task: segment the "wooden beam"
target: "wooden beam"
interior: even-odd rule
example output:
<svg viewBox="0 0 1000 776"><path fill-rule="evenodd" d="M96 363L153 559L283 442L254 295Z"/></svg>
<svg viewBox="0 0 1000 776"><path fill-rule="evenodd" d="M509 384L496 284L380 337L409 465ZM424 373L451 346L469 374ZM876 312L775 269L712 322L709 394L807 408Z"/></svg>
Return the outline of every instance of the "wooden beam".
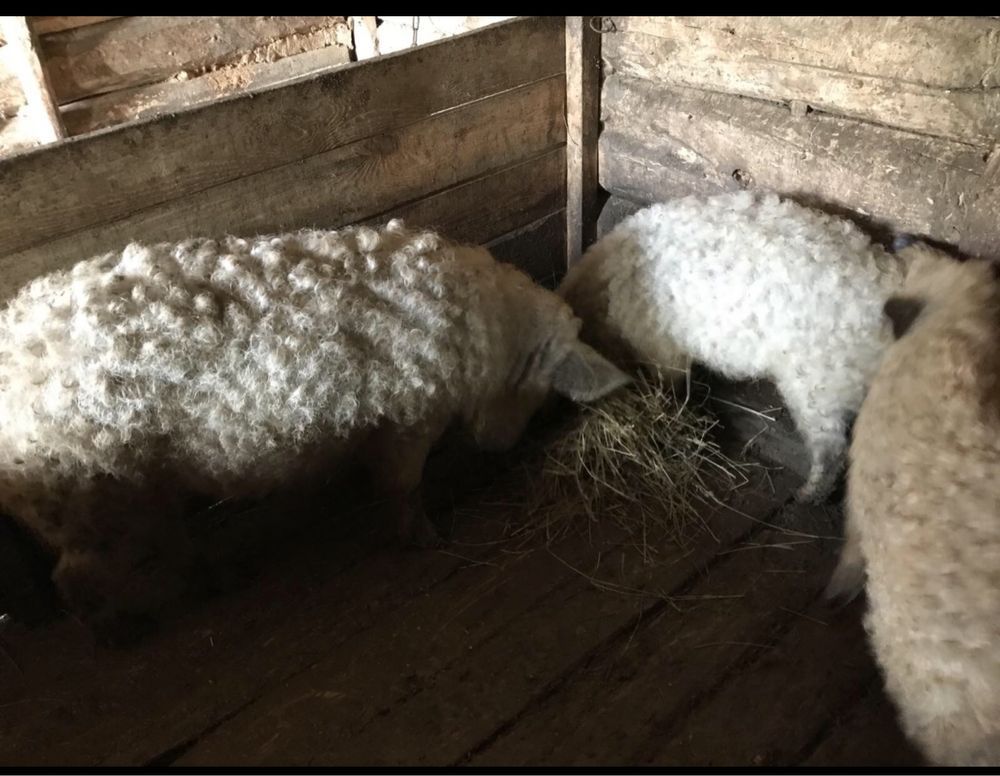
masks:
<svg viewBox="0 0 1000 776"><path fill-rule="evenodd" d="M572 16L566 18L566 111L567 133L567 266L575 261L595 238L598 185L598 140L600 114L601 60L601 35L592 28L590 17Z"/></svg>
<svg viewBox="0 0 1000 776"><path fill-rule="evenodd" d="M48 143L64 138L66 134L45 68L39 56L37 39L25 16L0 16L0 30L10 50L9 62L21 85L27 109L32 115L35 125L35 133L39 142Z"/></svg>
<svg viewBox="0 0 1000 776"><path fill-rule="evenodd" d="M223 65L273 61L327 45L347 44L350 33L343 16L285 16L263 17L201 16L131 16L43 36L42 49L59 103L63 104L95 95L154 83L186 73L186 78Z"/></svg>
<svg viewBox="0 0 1000 776"><path fill-rule="evenodd" d="M88 26L102 22L120 18L122 16L36 16L31 18L31 26L39 36L43 35Z"/></svg>

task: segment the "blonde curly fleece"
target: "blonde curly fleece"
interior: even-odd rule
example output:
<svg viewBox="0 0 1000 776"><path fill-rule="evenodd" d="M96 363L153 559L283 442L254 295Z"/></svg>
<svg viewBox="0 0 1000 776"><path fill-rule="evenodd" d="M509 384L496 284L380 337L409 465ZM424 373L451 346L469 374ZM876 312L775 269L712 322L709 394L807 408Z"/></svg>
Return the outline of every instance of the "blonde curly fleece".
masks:
<svg viewBox="0 0 1000 776"><path fill-rule="evenodd" d="M853 594L867 572L867 627L890 694L899 709L904 728L934 764L951 766L1000 765L1000 286L989 263L978 261L961 263L920 243L904 250L911 262L908 280L886 309L894 316L901 338L888 350L857 419L850 453L847 542L829 592Z"/></svg>

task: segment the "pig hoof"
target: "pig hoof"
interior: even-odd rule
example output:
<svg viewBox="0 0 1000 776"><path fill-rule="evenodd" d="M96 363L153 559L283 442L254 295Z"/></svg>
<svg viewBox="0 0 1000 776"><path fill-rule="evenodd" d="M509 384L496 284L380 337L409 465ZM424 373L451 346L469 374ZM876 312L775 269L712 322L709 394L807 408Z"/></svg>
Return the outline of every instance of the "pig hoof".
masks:
<svg viewBox="0 0 1000 776"><path fill-rule="evenodd" d="M866 572L863 564L858 562L848 562L842 560L836 568L824 592L824 598L832 606L836 608L844 608L854 601L864 590L866 579Z"/></svg>

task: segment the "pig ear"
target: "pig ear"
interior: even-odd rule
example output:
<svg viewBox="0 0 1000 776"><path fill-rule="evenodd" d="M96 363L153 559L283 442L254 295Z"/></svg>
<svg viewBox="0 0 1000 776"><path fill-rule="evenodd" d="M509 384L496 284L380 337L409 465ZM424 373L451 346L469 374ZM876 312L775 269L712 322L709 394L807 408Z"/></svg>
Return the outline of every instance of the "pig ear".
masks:
<svg viewBox="0 0 1000 776"><path fill-rule="evenodd" d="M596 400L631 382L631 378L585 343L575 340L564 357L557 366L553 375L553 387L556 392L578 402L588 402Z"/></svg>
<svg viewBox="0 0 1000 776"><path fill-rule="evenodd" d="M894 338L898 340L905 335L922 312L925 305L921 300L899 296L893 296L886 301L883 308L885 314L892 324Z"/></svg>

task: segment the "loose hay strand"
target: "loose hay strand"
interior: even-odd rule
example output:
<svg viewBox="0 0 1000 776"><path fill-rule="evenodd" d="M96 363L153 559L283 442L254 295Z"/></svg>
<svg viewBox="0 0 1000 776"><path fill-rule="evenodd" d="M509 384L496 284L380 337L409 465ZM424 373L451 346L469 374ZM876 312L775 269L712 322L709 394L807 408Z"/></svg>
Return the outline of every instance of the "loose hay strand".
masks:
<svg viewBox="0 0 1000 776"><path fill-rule="evenodd" d="M676 380L642 371L631 386L581 411L571 428L544 451L544 458L538 473L530 479L526 504L527 520L513 530L511 537L526 541L543 533L547 544L600 521L621 529L646 562L654 561L656 547L667 541L682 545L689 541L693 527L711 532L701 513L708 505L719 503L719 487L707 483L706 472L727 491L748 483L747 465L729 458L709 436L718 422L677 395Z"/></svg>

